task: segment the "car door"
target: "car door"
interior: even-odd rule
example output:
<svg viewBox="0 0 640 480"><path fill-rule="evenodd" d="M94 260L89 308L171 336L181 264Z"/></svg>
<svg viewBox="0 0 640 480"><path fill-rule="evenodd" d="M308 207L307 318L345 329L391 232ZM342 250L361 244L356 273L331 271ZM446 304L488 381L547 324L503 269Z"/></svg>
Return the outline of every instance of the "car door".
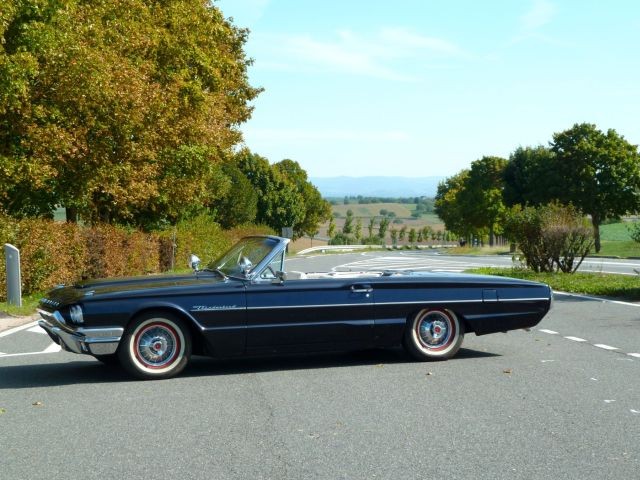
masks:
<svg viewBox="0 0 640 480"><path fill-rule="evenodd" d="M310 351L339 350L373 345L374 333L373 289L367 281L338 279L304 279L302 280L287 280L283 282L259 281L248 284L246 288L247 310L247 353L263 353L291 351Z"/></svg>

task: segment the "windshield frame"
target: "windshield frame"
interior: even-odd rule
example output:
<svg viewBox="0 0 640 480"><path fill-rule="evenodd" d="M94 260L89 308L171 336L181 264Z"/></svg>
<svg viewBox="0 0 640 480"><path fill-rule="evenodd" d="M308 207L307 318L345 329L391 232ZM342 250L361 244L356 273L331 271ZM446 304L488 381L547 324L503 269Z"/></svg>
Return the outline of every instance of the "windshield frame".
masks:
<svg viewBox="0 0 640 480"><path fill-rule="evenodd" d="M265 236L257 235L242 238L222 255L208 265L207 269L214 270L218 270L228 277L244 280L251 280L255 278L259 278L261 274L277 255L281 254L286 248L291 239L274 236ZM222 268L224 264L230 264L235 266L239 266L238 261L232 259L237 255L239 256L242 252L240 249L244 242L248 247L249 242L255 242L256 240L269 241L274 242L271 250L258 261L258 263L252 265L251 269L246 274L240 270L229 271Z"/></svg>

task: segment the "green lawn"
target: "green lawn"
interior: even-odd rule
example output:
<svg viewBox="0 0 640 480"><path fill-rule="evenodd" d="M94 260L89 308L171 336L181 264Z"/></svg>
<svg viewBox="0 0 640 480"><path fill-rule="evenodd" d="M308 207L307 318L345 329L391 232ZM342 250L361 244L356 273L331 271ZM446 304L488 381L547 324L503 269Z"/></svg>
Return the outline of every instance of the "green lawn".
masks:
<svg viewBox="0 0 640 480"><path fill-rule="evenodd" d="M34 295L26 296L22 296L22 306L18 307L13 305L10 305L6 302L0 302L0 312L4 312L11 315L20 316L32 315L31 314L35 313L39 300L44 295L39 293Z"/></svg>
<svg viewBox="0 0 640 480"><path fill-rule="evenodd" d="M619 223L609 224L600 226L600 233L602 241L632 241L632 240L629 234L628 227L632 225L632 222L621 222Z"/></svg>
<svg viewBox="0 0 640 480"><path fill-rule="evenodd" d="M372 217L380 217L380 210L384 209L390 212L394 212L397 217L404 218L411 217L411 213L415 210L417 204L385 203L376 203L372 204L363 204L333 205L332 208L333 212L336 212L345 218L347 210L352 210L355 217L363 217L367 218Z"/></svg>
<svg viewBox="0 0 640 480"><path fill-rule="evenodd" d="M469 269L469 273L487 274L538 281L549 284L554 290L591 295L608 297L631 301L640 301L640 275L634 276L597 273L576 273L572 274L556 273L537 273L527 270L517 269L489 268Z"/></svg>

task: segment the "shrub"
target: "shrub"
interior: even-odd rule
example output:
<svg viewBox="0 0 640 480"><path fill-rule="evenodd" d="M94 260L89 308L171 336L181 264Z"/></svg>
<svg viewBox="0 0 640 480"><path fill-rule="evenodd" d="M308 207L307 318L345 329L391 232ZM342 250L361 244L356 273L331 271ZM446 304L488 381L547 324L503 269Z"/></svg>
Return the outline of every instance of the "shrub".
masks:
<svg viewBox="0 0 640 480"><path fill-rule="evenodd" d="M537 272L551 272L559 270L566 273L573 273L580 265L593 246L593 236L592 231L582 213L571 205L565 206L555 203L536 207L524 207L516 206L507 214L504 227L506 237L517 243L523 255L526 266Z"/></svg>
<svg viewBox="0 0 640 480"><path fill-rule="evenodd" d="M267 226L245 225L225 231L207 215L179 223L174 229L156 233L148 233L105 224L87 227L71 223L64 223L43 219L29 219L19 220L0 215L0 243L11 243L20 250L21 260L22 292L26 295L44 291L62 283L69 284L81 279L116 276L129 276L167 271L173 266L179 268L186 267L189 253L196 253L206 262L213 260L243 236L273 233ZM6 274L4 252L0 256L0 301L6 300Z"/></svg>

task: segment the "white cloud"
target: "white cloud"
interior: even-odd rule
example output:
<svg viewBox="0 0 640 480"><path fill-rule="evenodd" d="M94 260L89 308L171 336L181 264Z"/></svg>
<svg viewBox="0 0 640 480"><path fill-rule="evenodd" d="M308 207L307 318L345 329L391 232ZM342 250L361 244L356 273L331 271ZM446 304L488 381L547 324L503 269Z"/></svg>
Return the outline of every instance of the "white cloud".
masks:
<svg viewBox="0 0 640 480"><path fill-rule="evenodd" d="M332 40L321 40L308 35L256 35L253 40L260 53L255 55L257 68L286 69L298 71L327 71L372 77L398 81L414 81L418 80L415 70L416 66L422 67L427 66L429 61L446 59L465 56L463 50L447 40L424 36L403 28L383 28L374 35L364 36L349 30L336 31Z"/></svg>
<svg viewBox="0 0 640 480"><path fill-rule="evenodd" d="M556 6L547 0L534 0L532 7L520 18L522 29L527 32L531 32L537 30L551 22L556 13Z"/></svg>
<svg viewBox="0 0 640 480"><path fill-rule="evenodd" d="M300 141L305 142L328 141L388 142L405 141L411 137L405 132L394 130L373 131L357 130L332 129L326 130L284 129L246 128L244 132L246 139L281 142L286 141Z"/></svg>

